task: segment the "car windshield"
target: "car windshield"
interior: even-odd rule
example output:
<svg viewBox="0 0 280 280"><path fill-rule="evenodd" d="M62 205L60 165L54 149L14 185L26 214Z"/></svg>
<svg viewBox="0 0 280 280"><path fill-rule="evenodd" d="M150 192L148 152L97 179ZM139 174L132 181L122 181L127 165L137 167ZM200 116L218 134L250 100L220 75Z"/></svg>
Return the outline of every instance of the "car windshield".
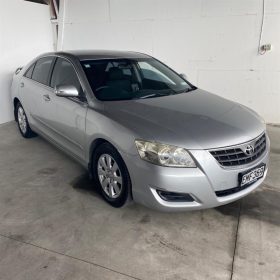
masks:
<svg viewBox="0 0 280 280"><path fill-rule="evenodd" d="M195 89L195 88L180 76L168 67L153 58L140 58L138 59L117 59L89 60L81 61L81 63L94 93L99 100L107 101L120 100L125 100L151 98L182 93Z"/></svg>

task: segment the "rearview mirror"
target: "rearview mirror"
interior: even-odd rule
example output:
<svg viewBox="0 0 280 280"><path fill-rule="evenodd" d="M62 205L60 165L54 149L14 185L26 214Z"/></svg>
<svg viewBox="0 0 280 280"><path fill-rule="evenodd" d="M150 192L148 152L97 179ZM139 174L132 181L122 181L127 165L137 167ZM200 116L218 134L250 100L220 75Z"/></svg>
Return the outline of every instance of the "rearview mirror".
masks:
<svg viewBox="0 0 280 280"><path fill-rule="evenodd" d="M183 79L187 80L187 75L183 73L180 74L180 75Z"/></svg>
<svg viewBox="0 0 280 280"><path fill-rule="evenodd" d="M58 85L60 86L56 86L54 89L55 94L60 97L78 97L79 95L79 93L76 87L72 85Z"/></svg>

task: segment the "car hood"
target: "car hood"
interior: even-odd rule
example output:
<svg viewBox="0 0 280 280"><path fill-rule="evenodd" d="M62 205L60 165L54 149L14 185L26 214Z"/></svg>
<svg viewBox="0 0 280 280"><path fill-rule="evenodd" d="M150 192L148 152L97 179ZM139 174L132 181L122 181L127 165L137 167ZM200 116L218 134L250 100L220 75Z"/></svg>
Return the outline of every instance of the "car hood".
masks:
<svg viewBox="0 0 280 280"><path fill-rule="evenodd" d="M135 133L135 137L183 147L190 149L207 149L228 146L246 142L258 136L265 130L265 126L258 115L253 111L237 103L199 89L189 92L175 95L153 98L123 101L104 102L105 106L105 114L113 120L124 126Z"/></svg>

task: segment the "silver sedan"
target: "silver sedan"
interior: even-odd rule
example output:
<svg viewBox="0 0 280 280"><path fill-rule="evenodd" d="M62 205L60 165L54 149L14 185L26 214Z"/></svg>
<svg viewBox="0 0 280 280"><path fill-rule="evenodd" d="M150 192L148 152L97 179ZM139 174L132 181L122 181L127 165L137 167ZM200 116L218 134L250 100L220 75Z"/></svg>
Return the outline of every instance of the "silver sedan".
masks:
<svg viewBox="0 0 280 280"><path fill-rule="evenodd" d="M108 203L115 207L123 206L127 201L132 200L153 208L165 211L187 210L214 207L240 199L258 187L263 181L267 172L270 142L266 133L264 121L251 109L200 89L191 84L187 79L153 57L141 53L109 51L70 51L44 54L36 58L23 68L16 71L11 88L16 120L23 137L28 138L40 134L66 152L83 165L91 175L93 182Z"/></svg>

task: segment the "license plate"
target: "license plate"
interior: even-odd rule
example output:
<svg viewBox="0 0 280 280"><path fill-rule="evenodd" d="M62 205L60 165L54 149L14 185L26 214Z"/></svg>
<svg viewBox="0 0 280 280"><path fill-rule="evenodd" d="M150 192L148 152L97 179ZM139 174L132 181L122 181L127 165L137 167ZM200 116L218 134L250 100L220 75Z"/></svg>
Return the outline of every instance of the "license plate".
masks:
<svg viewBox="0 0 280 280"><path fill-rule="evenodd" d="M255 168L251 170L246 172L247 173L241 173L240 176L240 186L242 187L246 185L252 184L253 183L264 176L265 168L265 164L262 164L262 165Z"/></svg>

